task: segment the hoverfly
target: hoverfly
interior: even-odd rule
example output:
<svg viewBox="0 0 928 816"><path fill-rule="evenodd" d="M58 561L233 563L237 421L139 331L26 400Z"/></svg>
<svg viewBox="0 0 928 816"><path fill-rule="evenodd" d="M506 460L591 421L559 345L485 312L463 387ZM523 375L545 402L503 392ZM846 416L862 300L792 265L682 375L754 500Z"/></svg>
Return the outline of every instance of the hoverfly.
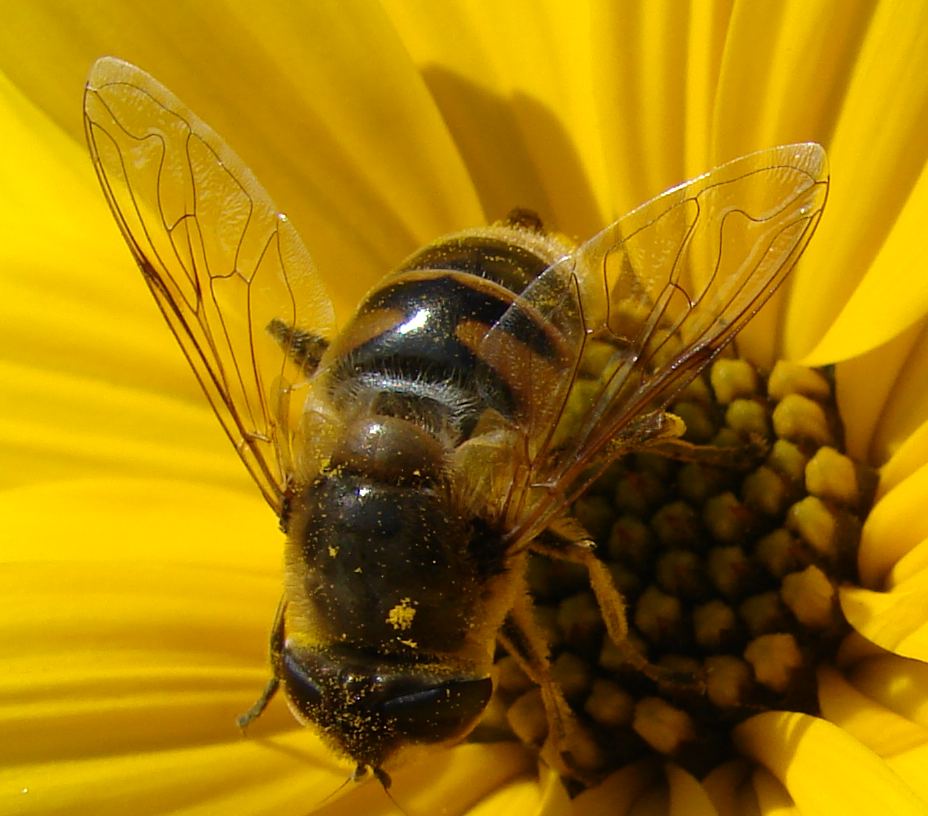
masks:
<svg viewBox="0 0 928 816"><path fill-rule="evenodd" d="M296 230L233 151L173 94L144 71L112 57L95 63L83 97L87 141L105 196L146 281L230 440L286 533L284 587L271 638L271 681L240 725L256 718L281 686L290 709L355 766L355 779L371 772L387 786L387 770L416 748L461 740L476 725L492 694L491 666L499 642L541 687L546 710L569 773L570 711L549 672L545 643L535 626L523 576L529 552L586 566L611 638L621 646L627 633L622 599L569 506L621 454L675 444L684 427L664 409L758 311L795 264L821 217L828 185L823 148L810 142L772 148L729 162L644 204L579 246L544 229L536 217L521 211L502 222L441 237L402 262L367 295L347 325L337 332L331 303ZM660 682L661 670L628 645L627 660Z"/></svg>

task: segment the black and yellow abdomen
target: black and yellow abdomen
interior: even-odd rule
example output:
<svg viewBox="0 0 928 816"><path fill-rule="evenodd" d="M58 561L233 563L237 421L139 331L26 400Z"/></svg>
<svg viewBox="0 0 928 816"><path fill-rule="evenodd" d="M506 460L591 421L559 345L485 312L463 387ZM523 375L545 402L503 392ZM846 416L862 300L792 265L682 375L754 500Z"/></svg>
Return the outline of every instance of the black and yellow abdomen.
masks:
<svg viewBox="0 0 928 816"><path fill-rule="evenodd" d="M567 247L536 229L509 223L447 237L417 252L369 294L328 354L328 374L332 399L341 412L357 410L406 418L454 444L469 436L479 415L488 408L508 417L517 409L519 395L504 373L485 363L480 354L480 342L488 330L509 310L508 328L515 340L543 358L553 357L555 340L551 328L533 314L520 308L519 296L546 268L569 251Z"/></svg>

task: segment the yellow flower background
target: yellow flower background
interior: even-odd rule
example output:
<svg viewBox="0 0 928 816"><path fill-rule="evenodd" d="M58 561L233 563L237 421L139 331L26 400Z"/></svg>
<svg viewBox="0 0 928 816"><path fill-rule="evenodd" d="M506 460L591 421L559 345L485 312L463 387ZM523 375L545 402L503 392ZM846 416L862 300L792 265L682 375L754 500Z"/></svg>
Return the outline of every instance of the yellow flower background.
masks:
<svg viewBox="0 0 928 816"><path fill-rule="evenodd" d="M393 813L396 808L375 784L340 786L347 774L277 700L244 740L233 725L266 681L265 644L280 585L280 534L207 407L149 296L102 199L83 142L80 111L83 80L96 57L113 53L156 75L228 140L299 228L345 317L368 285L416 247L443 233L502 217L513 205L531 207L568 235L588 236L640 201L728 159L775 144L816 139L828 148L833 183L826 213L801 266L741 342L761 362L784 356L816 364L834 363L850 452L881 468L881 489L860 543L860 585L842 591L842 608L856 631L819 676L820 718L781 711L757 715L735 729L740 756L700 781L671 764L634 764L570 804L560 784L515 744L463 745L396 773L393 795L411 814L778 813L922 813L928 810L928 412L928 4L921 2L408 2L320 2L263 6L242 2L46 2L5 7L0 35L0 479L0 813L48 814Z"/></svg>

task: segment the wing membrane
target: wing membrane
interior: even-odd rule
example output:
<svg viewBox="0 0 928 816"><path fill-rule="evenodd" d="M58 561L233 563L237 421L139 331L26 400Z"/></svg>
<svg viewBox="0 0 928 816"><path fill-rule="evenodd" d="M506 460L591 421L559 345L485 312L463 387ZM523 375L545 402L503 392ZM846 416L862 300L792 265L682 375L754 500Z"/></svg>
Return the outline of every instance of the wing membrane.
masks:
<svg viewBox="0 0 928 816"><path fill-rule="evenodd" d="M144 277L222 425L269 504L280 514L289 469L292 435L285 417L287 383L306 377L268 328L274 321L327 341L334 332L334 311L300 237L249 170L221 138L157 81L136 67L111 57L95 63L85 89L84 110L85 130L94 165L112 211Z"/></svg>
<svg viewBox="0 0 928 816"><path fill-rule="evenodd" d="M517 419L528 461L523 468L531 473L531 484L513 487L537 491L530 522L533 529L557 507L574 500L604 464L636 446L659 426L646 418L662 408L735 336L776 290L807 245L825 205L828 181L824 151L819 145L808 143L774 148L737 159L657 197L617 221L546 272L525 292L520 308L544 311L568 344L561 354L563 377L546 381L543 407ZM490 359L498 358L510 317L507 313L483 342ZM563 307L555 306L549 293L558 289L563 293ZM525 354L524 369L529 378L533 364Z"/></svg>

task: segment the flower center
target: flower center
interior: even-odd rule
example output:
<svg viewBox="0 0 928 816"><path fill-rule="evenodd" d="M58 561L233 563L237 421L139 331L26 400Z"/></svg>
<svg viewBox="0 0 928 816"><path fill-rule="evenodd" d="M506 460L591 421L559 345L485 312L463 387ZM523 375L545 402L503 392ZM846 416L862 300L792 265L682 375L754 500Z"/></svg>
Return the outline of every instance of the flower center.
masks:
<svg viewBox="0 0 928 816"><path fill-rule="evenodd" d="M535 557L529 567L529 583L536 605L538 622L550 644L552 673L574 711L588 743L571 753L584 770L598 776L651 754L668 757L699 776L733 755L728 733L739 721L769 708L817 714L816 666L830 660L849 627L838 604L837 586L855 580L859 533L876 485L876 473L842 453L843 433L830 373L780 362L765 380L746 360L721 358L670 407L687 425L686 441L713 448L685 463L649 454L633 454L616 463L574 507L574 513L595 540L625 601L631 641L652 663L705 677L704 690L697 694L689 684L658 683L630 667L608 637L583 568ZM500 652L495 706L516 736L537 750L545 743L547 724L539 692L508 656Z"/></svg>

